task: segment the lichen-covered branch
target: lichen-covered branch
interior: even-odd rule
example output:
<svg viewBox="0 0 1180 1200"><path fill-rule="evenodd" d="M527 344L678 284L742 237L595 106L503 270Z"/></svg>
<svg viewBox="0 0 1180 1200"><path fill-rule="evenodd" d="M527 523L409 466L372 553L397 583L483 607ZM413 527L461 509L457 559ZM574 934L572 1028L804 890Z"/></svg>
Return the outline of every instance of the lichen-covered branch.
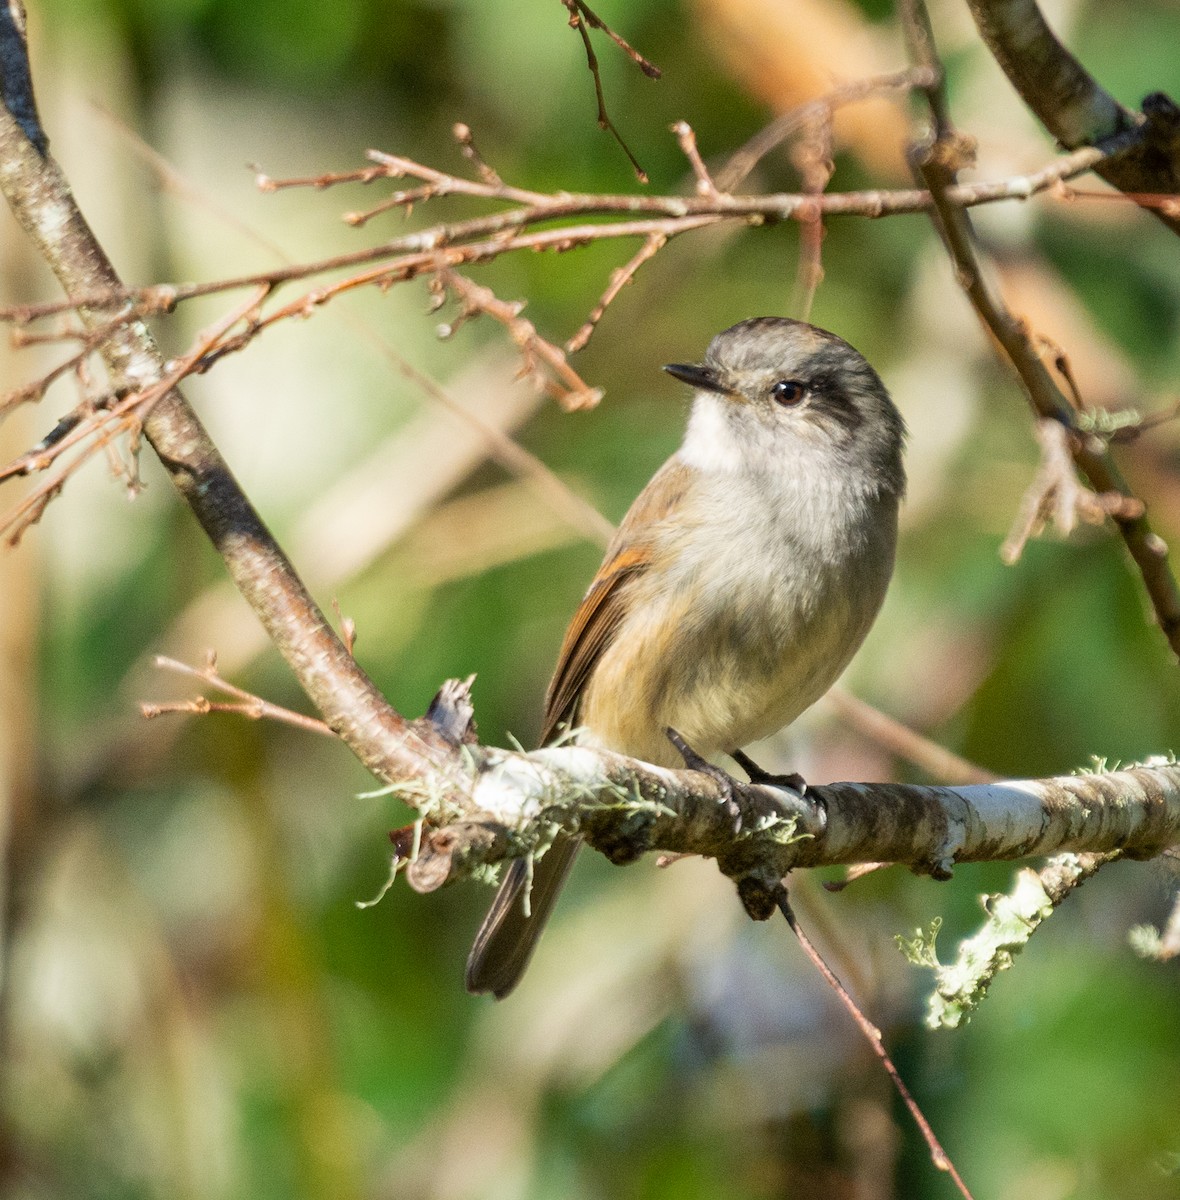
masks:
<svg viewBox="0 0 1180 1200"><path fill-rule="evenodd" d="M1064 147L1071 149L1097 143L1135 128L1143 127L1144 140L1128 154L1095 166L1096 174L1132 197L1174 195L1180 188L1180 109L1158 91L1144 98L1142 114L1126 109L1096 82L1049 28L1034 0L969 0L969 7L981 35L995 59L1032 112ZM1180 213L1153 205L1151 210L1175 231L1180 233Z"/></svg>
<svg viewBox="0 0 1180 1200"><path fill-rule="evenodd" d="M486 874L488 866L545 850L558 830L576 834L616 863L630 862L650 851L709 856L735 881L752 916L771 915L760 906L790 869L885 860L945 879L959 862L1007 860L1071 851L1149 858L1180 842L1180 765L1162 760L1119 771L959 787L837 783L808 788L805 794L763 785L737 785L731 798L715 779L694 771L659 768L612 753L566 745L523 754L464 743L468 785L456 790L437 777L417 777L390 789L422 814L407 878L417 890L430 891L456 879ZM449 705L436 703L434 719L446 725L455 741L455 720L444 717ZM459 686L451 694L464 702L467 693ZM399 842L398 855L408 856L408 845Z"/></svg>
<svg viewBox="0 0 1180 1200"><path fill-rule="evenodd" d="M912 939L898 938L902 951L917 965L933 968L937 986L928 998L926 1024L931 1028L955 1028L966 1022L981 1003L996 975L1012 966L1015 956L1026 946L1033 934L1070 893L1092 876L1108 862L1120 856L1117 851L1102 853L1065 853L1056 855L1039 871L1027 867L1018 872L1009 892L980 897L988 917L978 931L961 942L953 962L946 964L939 963L934 946L938 923L928 932L921 931Z"/></svg>

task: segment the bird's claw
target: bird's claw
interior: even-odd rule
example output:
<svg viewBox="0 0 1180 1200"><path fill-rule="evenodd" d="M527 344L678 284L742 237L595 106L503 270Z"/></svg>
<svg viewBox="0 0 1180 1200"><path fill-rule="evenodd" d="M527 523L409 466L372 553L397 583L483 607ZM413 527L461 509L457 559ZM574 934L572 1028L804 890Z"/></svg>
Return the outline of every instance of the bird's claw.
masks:
<svg viewBox="0 0 1180 1200"><path fill-rule="evenodd" d="M767 785L789 789L801 796L806 794L807 785L802 776L795 772L781 774L771 773L760 766L741 750L733 750L729 754L747 774L751 784Z"/></svg>
<svg viewBox="0 0 1180 1200"><path fill-rule="evenodd" d="M732 817L734 834L740 833L742 828L742 808L738 799L738 789L743 785L721 768L709 762L696 752L675 729L669 727L664 731L667 737L684 761L686 768L706 774L717 783L723 794L723 802L728 816Z"/></svg>

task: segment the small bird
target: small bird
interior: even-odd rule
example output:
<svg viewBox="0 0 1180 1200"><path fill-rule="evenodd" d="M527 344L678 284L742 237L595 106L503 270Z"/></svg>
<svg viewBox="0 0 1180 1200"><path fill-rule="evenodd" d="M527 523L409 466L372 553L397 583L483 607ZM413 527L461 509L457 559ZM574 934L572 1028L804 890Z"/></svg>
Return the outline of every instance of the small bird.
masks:
<svg viewBox="0 0 1180 1200"><path fill-rule="evenodd" d="M894 563L899 503L904 493L904 423L876 372L858 351L834 334L795 319L762 316L741 322L714 337L701 365L671 364L663 369L696 390L683 442L631 505L566 633L547 695L542 746L565 728L576 729L576 741L666 766L681 765L667 732L672 728L701 756L730 753L787 725L828 690L864 639L882 603ZM561 836L535 866L530 886L524 859L512 863L467 959L466 988L503 998L518 984L581 844L577 838Z"/></svg>

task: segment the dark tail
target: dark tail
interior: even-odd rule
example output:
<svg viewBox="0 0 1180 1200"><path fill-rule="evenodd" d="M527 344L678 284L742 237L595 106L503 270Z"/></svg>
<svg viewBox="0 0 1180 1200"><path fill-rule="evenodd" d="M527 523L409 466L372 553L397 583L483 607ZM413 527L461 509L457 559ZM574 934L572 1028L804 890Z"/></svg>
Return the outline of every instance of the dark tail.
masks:
<svg viewBox="0 0 1180 1200"><path fill-rule="evenodd" d="M466 987L471 993L491 993L498 999L504 998L516 985L524 974L536 945L548 921L580 846L580 839L559 835L551 847L536 863L529 891L529 915L525 916L524 903L528 882L526 861L517 859L511 866L478 933L467 962Z"/></svg>

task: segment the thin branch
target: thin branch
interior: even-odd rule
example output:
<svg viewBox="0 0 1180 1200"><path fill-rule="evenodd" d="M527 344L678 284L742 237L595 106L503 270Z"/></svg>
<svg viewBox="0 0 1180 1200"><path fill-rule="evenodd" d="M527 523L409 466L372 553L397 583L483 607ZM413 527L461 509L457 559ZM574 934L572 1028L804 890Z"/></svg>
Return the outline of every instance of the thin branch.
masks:
<svg viewBox="0 0 1180 1200"><path fill-rule="evenodd" d="M839 86L822 96L783 113L733 153L717 176L717 189L726 192L734 191L765 156L795 133L805 128L818 119L826 119L836 108L854 103L881 92L927 87L935 81L932 71L925 67L910 67L899 71L870 77Z"/></svg>
<svg viewBox="0 0 1180 1200"><path fill-rule="evenodd" d="M517 250L566 250L598 240L663 235L669 238L723 221L757 224L797 218L801 209L809 215L881 217L900 213L929 213L932 203L928 189L871 190L827 193L821 197L792 192L745 196L720 193L713 197L552 193L539 194L457 178L400 157L373 151L391 177L407 173L461 187L466 195L518 204L510 211L427 228L387 240L375 246L319 260L216 281L126 288L118 285L81 292L64 301L0 306L0 320L20 325L88 305L106 306L129 301L135 305L135 313L167 311L184 300L267 284L273 287L370 263L384 262L384 269L364 281L388 283L431 270L441 252L451 268L491 260ZM1062 157L1030 175L951 186L945 194L954 205L965 208L1015 199L1026 200L1090 170L1104 159L1125 152L1138 135L1127 134L1102 147L1089 147ZM583 222L530 235L521 232L536 224L581 218L597 214L633 218L596 224Z"/></svg>
<svg viewBox="0 0 1180 1200"><path fill-rule="evenodd" d="M631 283L638 270L655 256L667 243L669 237L661 232L649 235L640 248L625 265L612 271L608 286L580 329L567 342L565 348L567 353L575 353L585 347L606 310L627 284Z"/></svg>
<svg viewBox="0 0 1180 1200"><path fill-rule="evenodd" d="M543 501L591 541L605 545L613 532L613 526L590 504L570 488L556 473L496 424L456 400L447 389L396 351L387 339L354 313L338 308L334 310L356 336L360 336L430 400L476 430L484 441L488 458L528 483ZM271 252L281 262L292 262L286 252L256 227L244 221L188 179L125 124L101 107L98 111L157 174L165 189L213 213L219 220ZM494 186L500 184L499 176L482 160L467 125L458 124L453 131L468 160L475 162L484 181ZM322 560L323 553L320 547L315 557ZM22 329L13 333L28 336Z"/></svg>
<svg viewBox="0 0 1180 1200"><path fill-rule="evenodd" d="M616 32L598 17L583 0L575 0L578 9L585 20L591 27L599 30L607 36L650 78L657 80L662 76L661 69L641 54Z"/></svg>
<svg viewBox="0 0 1180 1200"><path fill-rule="evenodd" d="M1022 501L1012 527L1000 550L1000 557L1007 566L1018 561L1028 540L1040 534L1049 519L1062 537L1068 537L1079 521L1094 525L1101 524L1108 516L1123 521L1143 516L1145 505L1137 498L1116 493L1099 495L1080 483L1071 451L1069 431L1057 420L1043 419L1036 423L1036 435L1041 447L1041 463Z"/></svg>
<svg viewBox="0 0 1180 1200"><path fill-rule="evenodd" d="M800 251L790 310L805 321L809 318L816 291L823 278L822 251L825 229L822 214L818 211L812 215L800 214ZM822 195L834 172L831 110L817 118L795 151L794 158L800 173L804 192L816 196Z"/></svg>
<svg viewBox="0 0 1180 1200"><path fill-rule="evenodd" d="M1077 435L1074 407L1054 381L1024 323L1009 310L998 292L986 280L979 260L971 217L955 198L956 143L952 140L914 148L912 159L933 200L936 225L953 262L958 280L980 319L994 337L1022 381L1033 410L1040 418L1055 420L1071 432L1070 449L1074 461L1096 494L1118 496L1124 512L1139 512L1136 516L1120 515L1113 518L1137 567L1159 624L1174 653L1180 656L1180 589L1169 566L1167 545L1152 529L1137 497L1131 492L1106 446L1097 437ZM931 42L927 52L935 53Z"/></svg>
<svg viewBox="0 0 1180 1200"><path fill-rule="evenodd" d="M695 134L690 125L684 121L677 121L670 126L671 130L676 136L681 149L690 165L696 180L696 191L698 195L708 198L717 198L719 191L702 159L697 146Z"/></svg>
<svg viewBox="0 0 1180 1200"><path fill-rule="evenodd" d="M838 685L825 694L823 703L834 710L844 722L897 757L918 767L937 781L951 783L989 783L998 781L998 776L923 736L908 726L865 702Z"/></svg>
<svg viewBox="0 0 1180 1200"><path fill-rule="evenodd" d="M607 33L644 71L651 78L659 78L661 72L640 55L594 14L582 0L561 0L569 13L569 23L581 36L589 69L593 79L597 104L597 122L600 128L610 133L628 158L639 182L646 184L650 180L607 112L598 61L591 40L588 27L594 27Z"/></svg>
<svg viewBox="0 0 1180 1200"><path fill-rule="evenodd" d="M491 186L503 186L503 181L499 175L485 160L475 144L473 132L467 124L461 122L454 125L452 131L463 155L476 169L482 181Z"/></svg>
<svg viewBox="0 0 1180 1200"><path fill-rule="evenodd" d="M523 356L524 370L534 378L540 387L554 397L569 411L595 406L601 400L602 390L589 387L570 365L564 351L542 337L533 324L520 315L525 302L508 302L501 300L490 290L457 273L441 268L435 276L441 287L457 295L462 307L459 319L441 328L441 335L449 338L461 322L478 313L484 313L504 325Z"/></svg>
<svg viewBox="0 0 1180 1200"><path fill-rule="evenodd" d="M141 703L141 715L148 719L171 714L203 715L214 712L232 713L252 720L271 719L290 725L303 731L329 736L336 736L325 722L268 701L229 682L218 673L215 653L209 652L204 667L195 667L164 655L155 656L154 663L156 667L197 679L212 688L235 698L236 703L223 703L209 700L202 696L183 702Z"/></svg>
<svg viewBox="0 0 1180 1200"><path fill-rule="evenodd" d="M790 905L786 888L780 886L777 904L804 952L831 988L851 1016L884 1068L927 1145L933 1165L948 1174L963 1197L972 1200L971 1194L903 1080L885 1047L881 1031L866 1016L812 943L799 924Z"/></svg>

